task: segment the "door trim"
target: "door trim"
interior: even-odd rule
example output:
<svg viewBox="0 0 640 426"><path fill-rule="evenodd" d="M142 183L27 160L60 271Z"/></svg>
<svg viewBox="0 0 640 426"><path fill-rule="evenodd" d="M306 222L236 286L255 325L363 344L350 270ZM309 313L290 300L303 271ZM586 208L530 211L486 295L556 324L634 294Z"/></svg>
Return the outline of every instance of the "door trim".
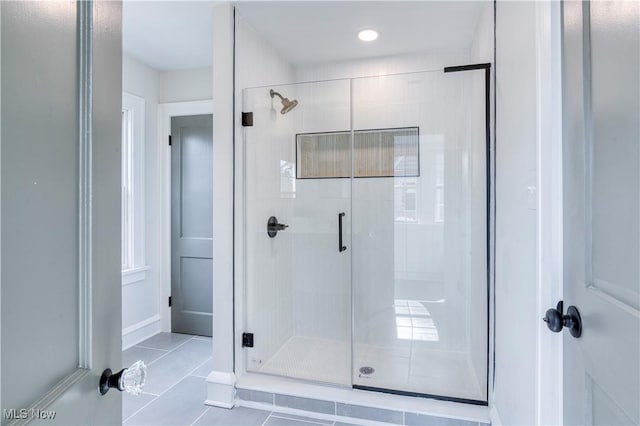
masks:
<svg viewBox="0 0 640 426"><path fill-rule="evenodd" d="M157 163L161 185L160 210L160 229L156 230L160 238L160 258L159 279L160 284L159 299L160 329L164 332L171 332L171 311L167 302L168 298L171 294L171 153L168 138L171 133L171 118L178 116L213 114L213 99L209 100L163 103L158 104L157 135L158 151L159 155Z"/></svg>
<svg viewBox="0 0 640 426"><path fill-rule="evenodd" d="M79 291L79 368L91 369L92 365L92 197L93 191L92 187L93 99L93 1L77 2L78 26L78 88L79 170L79 198L78 202L79 242L78 265Z"/></svg>
<svg viewBox="0 0 640 426"><path fill-rule="evenodd" d="M536 312L542 317L545 311L563 298L563 197L562 180L563 176L562 159L562 8L560 2L544 2L536 3L536 70L537 100L536 140L537 174L532 180L535 201L536 219L537 230L536 237ZM536 340L537 358L535 424L563 424L562 376L562 337L549 332L544 321L539 321L536 328Z"/></svg>
<svg viewBox="0 0 640 426"><path fill-rule="evenodd" d="M2 257L1 250L1 243L0 245L0 318L2 318L2 296L1 298L2 291L1 266L2 262L1 261ZM1 163L2 141L1 135L2 135L1 127L2 129L2 125L1 100L0 102L0 165ZM0 326L0 377L2 377L2 332ZM2 208L2 201L1 190L2 186L1 181L1 172L0 174L0 236L1 234L1 228L2 220L1 216ZM1 53L0 56L0 101L2 98L2 88L1 86L2 76ZM2 33L1 29L2 25L2 20L1 5L0 7L0 47L2 44ZM0 409L2 406L2 393L1 389L2 387L0 384Z"/></svg>

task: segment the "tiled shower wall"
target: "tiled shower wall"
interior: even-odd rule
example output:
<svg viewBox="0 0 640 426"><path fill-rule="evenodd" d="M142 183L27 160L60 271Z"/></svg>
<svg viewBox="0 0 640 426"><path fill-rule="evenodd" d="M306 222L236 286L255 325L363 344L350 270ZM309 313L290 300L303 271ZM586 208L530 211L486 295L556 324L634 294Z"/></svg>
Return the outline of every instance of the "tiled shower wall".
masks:
<svg viewBox="0 0 640 426"><path fill-rule="evenodd" d="M257 122L254 128L246 128L236 125L236 223L240 226L246 219L247 227L237 226L236 244L236 282L244 282L245 265L250 274L245 278L253 283L251 291L238 293L242 297L236 298L236 312L249 319L249 328L242 329L240 333L248 331L257 335L261 345L249 355L255 359L269 358L293 333L293 326L291 309L292 297L291 251L293 247L288 233L281 233L276 246L273 239L259 238L266 235L266 224L269 217L274 214L284 224L290 219L282 213L288 211L290 200L279 196L279 180L260 178L262 168L279 162L283 153L275 147L282 145L278 140L290 135L291 131L286 122L278 122L269 136L275 139L260 140L260 144L251 146L247 153L247 163L252 165L245 168L243 163L245 131L261 131ZM293 81L293 68L285 59L245 22L240 14L236 12L236 118L245 110L245 88ZM270 106L269 89L261 92L260 105ZM242 193L246 175L247 197ZM253 263L244 264L247 258L253 259ZM243 234L246 229L247 235L246 241Z"/></svg>

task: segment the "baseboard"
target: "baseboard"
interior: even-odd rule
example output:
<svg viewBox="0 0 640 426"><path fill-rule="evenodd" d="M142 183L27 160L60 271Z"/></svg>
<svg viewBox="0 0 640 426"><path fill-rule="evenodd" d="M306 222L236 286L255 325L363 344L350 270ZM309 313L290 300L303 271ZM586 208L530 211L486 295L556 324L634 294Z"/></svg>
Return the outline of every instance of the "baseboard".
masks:
<svg viewBox="0 0 640 426"><path fill-rule="evenodd" d="M491 424L493 426L502 426L503 424L501 420L498 412L495 406L496 405L492 405L490 409L489 416L490 414Z"/></svg>
<svg viewBox="0 0 640 426"><path fill-rule="evenodd" d="M126 328L122 332L122 349L125 350L161 332L160 318L159 314L146 319Z"/></svg>
<svg viewBox="0 0 640 426"><path fill-rule="evenodd" d="M208 376L206 380L207 384L207 399L204 404L229 409L235 407L235 390L236 378L234 373L212 371Z"/></svg>

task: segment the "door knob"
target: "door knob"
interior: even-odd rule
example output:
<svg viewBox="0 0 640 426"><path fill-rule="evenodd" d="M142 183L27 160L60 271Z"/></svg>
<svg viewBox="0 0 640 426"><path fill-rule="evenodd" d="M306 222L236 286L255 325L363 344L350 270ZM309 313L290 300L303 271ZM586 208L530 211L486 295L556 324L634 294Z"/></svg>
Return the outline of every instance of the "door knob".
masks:
<svg viewBox="0 0 640 426"><path fill-rule="evenodd" d="M140 394L145 383L146 375L146 366L142 360L139 360L129 367L121 370L117 373L113 374L111 369L107 369L102 373L99 384L99 390L102 395L104 395L112 388L134 395L138 395Z"/></svg>
<svg viewBox="0 0 640 426"><path fill-rule="evenodd" d="M563 314L563 301L559 301L556 308L552 308L547 311L545 316L543 319L547 324L548 328L553 332L559 333L565 327L569 328L570 333L573 337L578 338L581 336L582 326L581 318L578 309L574 306L569 306L566 314Z"/></svg>

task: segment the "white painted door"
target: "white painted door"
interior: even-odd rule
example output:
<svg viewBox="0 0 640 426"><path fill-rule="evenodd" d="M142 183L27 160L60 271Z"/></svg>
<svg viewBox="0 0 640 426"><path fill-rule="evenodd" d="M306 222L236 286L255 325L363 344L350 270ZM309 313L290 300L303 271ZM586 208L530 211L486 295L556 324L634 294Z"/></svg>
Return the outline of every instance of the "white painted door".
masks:
<svg viewBox="0 0 640 426"><path fill-rule="evenodd" d="M576 339L564 330L564 420L566 424L595 425L640 424L640 99L640 3L636 1L622 2L592 2L566 1L564 5L563 53L564 229L564 306L574 305L578 308L583 322L582 336Z"/></svg>
<svg viewBox="0 0 640 426"><path fill-rule="evenodd" d="M99 378L105 368L120 368L121 346L120 196L121 98L121 6L119 2L5 2L1 3L1 199L2 352L1 357L2 424L33 422L39 424L121 424L121 395L116 390L101 396L98 390Z"/></svg>

